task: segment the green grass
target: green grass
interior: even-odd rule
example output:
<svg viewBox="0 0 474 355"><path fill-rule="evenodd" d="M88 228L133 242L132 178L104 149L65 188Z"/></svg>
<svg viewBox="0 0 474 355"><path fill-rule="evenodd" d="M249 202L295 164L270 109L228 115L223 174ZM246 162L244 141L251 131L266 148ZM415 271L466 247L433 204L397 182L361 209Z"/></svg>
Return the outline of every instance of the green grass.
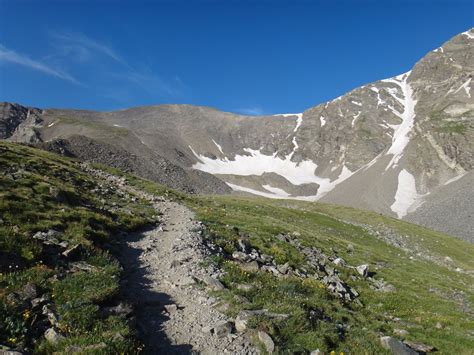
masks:
<svg viewBox="0 0 474 355"><path fill-rule="evenodd" d="M282 320L271 319L262 315L253 318L249 324L252 328L269 332L280 352L305 353L318 348L327 353L333 351L346 354L383 354L378 338L382 334L395 336L394 329L407 329L406 339L435 346L441 354L471 354L474 347L473 328L474 295L473 290L474 246L458 239L376 213L338 206L305 202L224 196L189 196L112 168L96 165L95 167L126 178L129 183L150 193L171 198L187 204L205 224L204 236L220 246L229 254L237 248L237 240L247 234L253 247L273 256L280 265L287 262L294 267L305 267L306 261L298 249L277 239L278 233L288 233L298 239L302 245L319 248L327 255L337 254L353 266L368 262L377 279L382 278L397 289L393 293L382 293L372 290L368 281L357 277L353 270L338 268L343 279L360 293L361 305L343 302L332 296L320 281L295 277L277 278L268 273L244 271L229 259L215 256L204 262L217 264L227 272L221 281L228 287L217 295L229 305L228 314L235 317L241 309L267 309L274 312L288 314L289 318ZM22 265L19 270L9 270L0 275L0 344L23 347L46 353L65 351L70 346L84 346L104 343L108 353L132 352L137 351L133 328L123 318L115 316L102 317L100 307L118 298L120 266L104 247L118 238L119 232L139 228L152 220L153 210L144 200L133 203L112 191L105 198L94 192L100 183L82 172L74 161L19 145L0 143L0 211L3 222L0 226L0 251L20 258ZM35 312L21 303L13 304L9 296L29 283L34 283L42 294L49 295L64 339L54 346L43 341L42 334L35 333ZM78 243L84 247L80 259L95 267L89 272L65 273L63 266L42 260L43 246L30 237L37 231L45 231L52 228L63 231L62 238L71 245ZM400 235L407 245L408 251L389 245L376 235ZM61 190L62 203L51 197L51 186ZM253 290L243 291L236 286L243 283L253 285ZM112 213L104 209L103 199L109 208L115 203L119 208ZM452 259L453 268L441 263L447 255ZM417 247L424 251L425 259L411 252ZM7 171L23 171L12 178ZM460 268L466 272L455 272L454 267ZM443 329L436 329L438 321Z"/></svg>
<svg viewBox="0 0 474 355"><path fill-rule="evenodd" d="M468 129L468 125L463 123L453 122L448 122L437 128L436 129L437 132L446 133L462 134L466 133Z"/></svg>
<svg viewBox="0 0 474 355"><path fill-rule="evenodd" d="M410 260L410 254L387 244L370 233L362 225L370 225L373 230L384 233L387 229L426 249L427 254L440 259L450 256L457 267L472 271L474 266L472 259L474 246L449 236L378 214L344 207L313 203L256 198L214 197L194 197L186 200L189 206L197 212L197 218L203 221L208 229L208 236L230 253L235 249L239 233L249 233L252 245L265 253L273 255L280 263L289 262L293 265L304 265L304 258L296 249L281 242L274 237L279 233L290 233L297 236L303 245L321 248L327 255L333 255L330 248L352 265L368 263L373 271L377 265L385 265L376 272L376 278L382 278L397 288L395 293L382 293L371 290L367 281L346 279L359 293L363 307L343 303L329 295L319 282L295 278L279 279L261 272L253 273L244 272L231 263L221 263L228 272L223 281L228 286L230 295L224 295L231 304L231 313L235 315L242 308L267 308L271 311L292 314L288 321L273 323L270 319L254 323L256 328L263 328L271 334L280 348L291 352L306 351L318 348L327 352L333 351L349 353L383 353L379 346L378 337L381 332L391 336L394 328L409 330L406 339L433 345L442 353L468 354L474 347L474 340L469 331L474 325L472 313L468 316L454 298L454 293L464 295L464 303L473 309L473 277L418 257ZM331 320L312 322L308 317L308 309L321 309ZM234 286L240 283L249 283L257 286L252 292L242 292ZM234 295L245 296L251 303L245 306ZM343 336L338 333L338 323L346 325ZM442 323L443 329L435 329L436 322ZM341 270L342 274L349 278L350 274Z"/></svg>
<svg viewBox="0 0 474 355"><path fill-rule="evenodd" d="M70 345L84 346L97 344L103 341L112 352L131 352L137 345L127 320L115 316L103 317L99 311L100 304L117 301L120 276L120 265L107 250L107 245L116 241L121 231L131 231L152 223L155 212L151 205L141 200L134 202L112 190L101 190L102 181L94 180L79 169L76 162L45 152L19 145L0 143L0 214L2 221L0 225L0 249L3 257L16 258L18 268L3 270L0 276L0 343L15 348L37 352L47 352L64 351ZM38 291L38 297L42 295L51 299L50 307L58 319L58 328L66 338L57 345L47 344L38 329L37 323L41 318L41 309L32 309L29 300L25 301L13 296L28 284L34 284ZM53 229L60 232L60 241L65 241L70 246L81 245L81 252L75 261L86 262L94 268L91 272L67 272L69 261L57 258L58 251L52 251L32 237L37 231L47 231Z"/></svg>

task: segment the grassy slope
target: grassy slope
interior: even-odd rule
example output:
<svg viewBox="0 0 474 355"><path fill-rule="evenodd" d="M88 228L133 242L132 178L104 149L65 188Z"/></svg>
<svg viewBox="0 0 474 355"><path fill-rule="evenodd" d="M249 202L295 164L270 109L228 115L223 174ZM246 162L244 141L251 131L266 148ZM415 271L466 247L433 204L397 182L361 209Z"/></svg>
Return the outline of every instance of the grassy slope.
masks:
<svg viewBox="0 0 474 355"><path fill-rule="evenodd" d="M373 291L366 280L350 280L351 272L340 270L347 278L347 282L359 292L364 307L343 304L328 294L321 283L295 278L278 279L267 274L244 272L231 263L219 259L215 261L230 272L224 281L230 291L221 294L231 305L229 312L235 316L240 309L267 308L275 312L289 313L293 316L284 322L258 318L253 326L267 330L281 348L294 352L319 348L325 351L342 351L348 353L383 353L378 340L379 334L392 335L401 340L393 331L401 328L409 332L403 339L433 345L443 354L471 354L474 347L473 329L474 325L473 258L474 246L459 239L412 224L375 213L341 206L296 201L222 196L190 197L159 187L152 183L130 177L130 181L151 192L164 193L181 200L197 212L197 216L208 228L208 237L230 253L234 250L240 233L248 233L253 246L274 257L282 264L287 261L296 266L304 264L304 258L295 248L276 239L278 233L296 234L303 245L320 248L328 255L334 255L331 248L351 265L369 264L371 270L376 271L375 279L383 279L396 287L396 292L384 293ZM386 244L377 234L402 239L408 251ZM322 310L331 320L314 322L307 314L312 309ZM258 286L254 291L244 292L234 286L239 283L250 283ZM350 325L343 336L336 323ZM235 295L245 296L251 304L243 304ZM453 260L448 263L443 262L447 256ZM436 328L438 322L442 329Z"/></svg>
<svg viewBox="0 0 474 355"><path fill-rule="evenodd" d="M466 314L455 298L461 298L464 305L473 308L473 277L415 256L411 259L411 255L380 240L359 225L369 224L371 230L386 233L386 228L425 249L426 253L442 259L446 256L451 257L455 266L472 272L474 265L472 258L474 246L463 241L404 222L376 214L343 207L312 203L269 200L258 198L204 197L189 200L190 205L196 209L199 219L204 221L218 241L228 249L232 248L230 241L236 238L233 227L250 234L253 244L266 252L280 258L281 262L289 261L296 264L300 263L302 257L276 240L275 235L280 232L299 233L299 238L303 244L320 248L330 256L332 248L351 265L370 264L371 271L376 269L375 264L382 265L376 273L376 278L383 278L398 289L392 293L380 293L369 288L366 281L347 281L361 293L360 299L366 307L348 306L344 307L337 301L321 293L317 286L308 291L303 282L294 281L295 294L290 297L284 291L288 289L287 280L274 280L262 284L260 291L247 295L255 306L285 312L289 310L295 314L295 318L270 330L285 347L293 350L317 348L358 353L379 351L376 339L379 332L391 335L393 329L404 329L409 331L406 339L433 345L443 353L467 353L474 348L474 340L470 332L474 324L472 314ZM310 303L316 307L335 308L327 311L335 317L346 317L345 322L352 325L345 335L345 339L336 339L337 329L318 329L332 326L328 324L314 326L303 316ZM436 322L441 322L443 329L435 329ZM348 244L353 245L353 252L348 252ZM234 308L240 308L237 301ZM243 294L237 290L231 291ZM395 317L401 320L393 321ZM300 334L295 333L295 327Z"/></svg>
<svg viewBox="0 0 474 355"><path fill-rule="evenodd" d="M239 233L248 233L253 246L275 257L279 263L289 262L295 266L304 266L304 258L296 249L276 239L276 235L281 232L296 234L303 244L320 248L328 255L333 255L331 248L352 265L369 263L377 279L383 278L398 289L392 293L380 293L369 288L368 282L359 278L351 279L356 273L341 268L341 276L359 292L363 306L342 303L331 296L320 281L292 277L278 279L266 273L243 272L234 264L221 258L210 260L219 264L229 272L223 281L229 289L219 295L230 304L229 313L235 316L241 308L252 309L268 308L272 311L291 314L289 319L280 321L259 317L252 320L252 327L266 330L273 338L280 349L304 352L318 348L326 352L335 351L349 353L383 353L379 346L378 338L380 334L392 335L395 328L408 330L407 339L433 345L445 354L468 354L474 347L472 332L474 324L472 313L465 313L468 307L473 308L472 276L454 271L453 267L443 266L389 245L376 237L376 233L401 235L408 246L426 249L425 254L440 260L450 256L455 267L473 271L474 265L472 258L474 247L457 239L404 222L372 213L344 207L312 203L271 200L259 198L185 196L148 181L124 174L114 169L105 168L110 172L126 177L129 182L148 191L181 200L196 211L197 215L207 226L206 237L211 238L229 252L235 249ZM57 206L38 188L43 183L63 183L66 179L53 180L51 165L56 165L66 170L75 169L74 163L50 154L16 146L0 143L1 150L7 147L17 153L0 154L1 169L15 160L30 172L31 161L37 162L31 182L9 184L1 175L2 197L0 206L5 223L0 228L0 249L21 254L30 259L29 269L4 275L0 280L0 299L32 278L38 269L42 286L47 293L57 289L49 280L54 269L37 264L35 253L36 243L27 238L35 231L46 229L58 224L67 231L69 224L63 209L73 214L80 213L77 206ZM101 289L107 280L118 274L114 261L98 249L97 237L89 233L90 212L81 210L88 218L79 218L82 222L67 235L91 246L100 260L102 283L85 285L90 290ZM112 349L130 349L133 345L130 337L125 344L115 344L102 335L110 333L109 320L93 317L101 326L91 328L91 322L76 330L71 322L71 339L80 339L87 344L107 340ZM60 280L69 296L77 299L76 292L88 301L83 307L93 307L116 293L116 281L99 299L85 297L73 283ZM120 214L119 218L101 219L99 224L102 238L110 238L115 229L124 229L129 222ZM132 224L137 227L147 221L147 207L141 203L128 206L143 215ZM236 283L251 283L256 287L249 292L236 289ZM21 321L23 309L8 308L8 311ZM21 231L13 235L9 226L15 223L21 227ZM81 193L93 204L100 203L85 191ZM90 184L96 184L76 170L72 171ZM41 209L30 207L33 197ZM245 296L250 303L245 303L234 295ZM11 204L22 202L13 212ZM122 319L120 329L129 329ZM442 325L442 330L435 327L438 322ZM61 308L64 298L56 306ZM66 186L77 192L77 187ZM319 317L310 316L316 311Z"/></svg>
<svg viewBox="0 0 474 355"><path fill-rule="evenodd" d="M71 345L83 346L104 343L111 352L129 352L137 345L126 318L118 315L101 316L100 306L116 302L119 291L120 265L103 247L113 242L119 232L137 229L151 222L154 212L153 208L143 201L132 203L129 196L122 196L113 191L104 191L100 185L102 181L93 180L79 169L77 163L59 156L22 146L0 142L0 251L3 258L13 260L9 265L4 265L0 275L0 344L38 352L49 352L67 349ZM66 338L54 347L46 343L42 337L45 322L41 307L32 308L30 300L23 300L14 292L21 293L26 284L35 284L39 295L51 299L46 303L59 320L57 327ZM91 272L83 271L70 272L71 260L56 257L63 250L57 247L49 247L31 237L37 232L51 229L62 232L58 240L68 242L69 247L80 244L83 251L72 261L89 263L95 269ZM122 207L113 208L113 203Z"/></svg>

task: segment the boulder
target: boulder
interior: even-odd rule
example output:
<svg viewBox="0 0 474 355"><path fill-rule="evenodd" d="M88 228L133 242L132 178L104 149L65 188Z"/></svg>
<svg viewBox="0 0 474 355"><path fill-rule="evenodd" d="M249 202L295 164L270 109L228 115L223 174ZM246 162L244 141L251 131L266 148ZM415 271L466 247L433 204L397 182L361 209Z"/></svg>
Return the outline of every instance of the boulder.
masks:
<svg viewBox="0 0 474 355"><path fill-rule="evenodd" d="M242 310L244 311L240 311L235 320L235 327L238 332L243 332L247 329L247 325L249 320L254 314L254 312L250 311Z"/></svg>
<svg viewBox="0 0 474 355"><path fill-rule="evenodd" d="M231 333L233 328L233 324L231 322L227 321L223 321L221 322L220 322L214 326L211 332L216 336L219 338L223 338L224 337Z"/></svg>
<svg viewBox="0 0 474 355"><path fill-rule="evenodd" d="M261 341L265 348L268 353L271 354L274 352L275 347L274 343L272 339L267 333L263 331L259 331L258 334L258 339Z"/></svg>
<svg viewBox="0 0 474 355"><path fill-rule="evenodd" d="M393 355L418 355L418 353L403 343L396 339L389 336L382 336L381 338L380 336L380 341L383 348L390 350Z"/></svg>
<svg viewBox="0 0 474 355"><path fill-rule="evenodd" d="M408 341L404 341L404 344L408 346L412 349L420 353L429 353L437 350L436 349L436 348L432 346L421 343L412 342L407 340Z"/></svg>
<svg viewBox="0 0 474 355"><path fill-rule="evenodd" d="M249 260L249 256L245 253L238 251L234 251L232 254L232 258L239 261L243 261L244 262Z"/></svg>
<svg viewBox="0 0 474 355"><path fill-rule="evenodd" d="M333 264L337 265L338 266L342 266L346 265L346 262L341 258L339 257L333 260Z"/></svg>
<svg viewBox="0 0 474 355"><path fill-rule="evenodd" d="M202 280L204 283L212 289L217 291L224 290L225 288L223 284L218 280L210 276L204 276Z"/></svg>
<svg viewBox="0 0 474 355"><path fill-rule="evenodd" d="M249 262L240 264L241 269L248 272L255 272L259 270L259 265L257 261L253 261Z"/></svg>
<svg viewBox="0 0 474 355"><path fill-rule="evenodd" d="M369 271L369 266L367 264L363 264L358 266L357 265L356 269L359 274L364 277L368 277Z"/></svg>
<svg viewBox="0 0 474 355"><path fill-rule="evenodd" d="M45 331L44 335L46 340L52 344L56 344L57 343L64 338L63 336L56 332L57 331L53 328L49 328Z"/></svg>

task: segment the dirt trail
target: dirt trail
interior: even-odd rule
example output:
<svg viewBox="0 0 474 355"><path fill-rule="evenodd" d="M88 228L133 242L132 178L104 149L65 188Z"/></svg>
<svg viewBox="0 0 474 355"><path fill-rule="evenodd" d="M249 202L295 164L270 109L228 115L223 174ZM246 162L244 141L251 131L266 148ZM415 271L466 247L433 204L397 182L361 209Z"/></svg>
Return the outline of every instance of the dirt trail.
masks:
<svg viewBox="0 0 474 355"><path fill-rule="evenodd" d="M231 353L236 354L255 354L259 353L251 345L247 336L228 331L227 317L218 311L219 301L215 298L208 295L209 290L198 281L210 276L216 278L219 271L210 266L204 267L202 263L210 253L204 244L199 233L200 227L199 223L193 220L193 214L185 205L163 199L136 189L125 184L123 179L94 169L94 173L104 177L116 187L152 201L155 208L161 215L161 224L147 231L129 235L124 243L120 257L125 273L123 288L125 295L134 306L138 329L145 346L145 354L186 354L190 353L213 354Z"/></svg>

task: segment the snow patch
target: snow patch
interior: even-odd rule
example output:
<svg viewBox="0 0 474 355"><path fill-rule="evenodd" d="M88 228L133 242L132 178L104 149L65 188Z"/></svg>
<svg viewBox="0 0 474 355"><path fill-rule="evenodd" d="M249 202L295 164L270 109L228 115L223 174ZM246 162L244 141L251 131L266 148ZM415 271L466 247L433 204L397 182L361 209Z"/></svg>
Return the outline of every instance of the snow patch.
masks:
<svg viewBox="0 0 474 355"><path fill-rule="evenodd" d="M395 196L395 202L391 206L391 210L397 214L398 218L402 218L410 212L412 212L421 205L419 199L425 195L418 195L416 188L416 184L414 176L404 169L400 171L398 178L398 185L397 190Z"/></svg>
<svg viewBox="0 0 474 355"><path fill-rule="evenodd" d="M122 126L117 124L113 124L113 126L118 127L124 127Z"/></svg>
<svg viewBox="0 0 474 355"><path fill-rule="evenodd" d="M221 153L222 154L224 155L224 153L221 146L213 139L212 138L213 143L214 143Z"/></svg>
<svg viewBox="0 0 474 355"><path fill-rule="evenodd" d="M320 116L320 122L322 128L326 123L326 118L324 116Z"/></svg>
<svg viewBox="0 0 474 355"><path fill-rule="evenodd" d="M470 33L470 31L474 30L472 29L469 30L464 32L463 31L462 35L466 35L469 39L474 39L474 34Z"/></svg>
<svg viewBox="0 0 474 355"><path fill-rule="evenodd" d="M472 79L470 77L466 82L461 85L454 93L456 94L458 92L462 89L464 89L466 93L466 95L470 98L471 98L470 89L470 83Z"/></svg>
<svg viewBox="0 0 474 355"><path fill-rule="evenodd" d="M354 127L355 125L356 120L357 120L361 113L361 111L359 111L354 117L351 123L351 126Z"/></svg>
<svg viewBox="0 0 474 355"><path fill-rule="evenodd" d="M344 165L338 178L332 181L330 178L320 177L314 174L318 165L310 160L306 160L299 162L295 162L291 161L291 157L298 146L296 144L293 152L283 158L277 156L276 152L272 155L268 155L262 154L260 150L256 150L249 148L243 148L247 155L236 155L234 159L230 160L226 157L222 159L214 159L201 155L197 154L191 146L188 146L199 161L192 166L195 169L207 172L213 174L221 174L243 176L260 176L265 173L274 173L283 177L294 185L299 185L311 183L315 183L319 185L318 193L314 196L304 197L304 199L315 200L319 199L333 189L340 183L354 174ZM302 199L302 197L293 197L296 199ZM293 144L297 142L294 139Z"/></svg>
<svg viewBox="0 0 474 355"><path fill-rule="evenodd" d="M265 190L269 191L274 194L280 196L285 197L289 197L290 195L284 190L279 188L273 187L270 185L262 185L262 186Z"/></svg>
<svg viewBox="0 0 474 355"><path fill-rule="evenodd" d="M450 179L443 184L445 186L458 180L465 176L467 173L468 172L464 173L463 173Z"/></svg>
<svg viewBox="0 0 474 355"><path fill-rule="evenodd" d="M395 108L388 106L393 113L402 119L402 123L396 126L392 126L394 130L391 147L389 149L386 154L390 154L393 155L391 160L384 171L387 171L391 166L396 166L403 154L403 152L409 142L409 135L414 125L415 111L416 101L413 96L413 91L409 83L407 82L410 72L408 72L391 79L386 79L382 81L386 82L393 83L399 86L403 95L403 99L393 96L396 99L401 103L404 108L403 113L398 112Z"/></svg>
<svg viewBox="0 0 474 355"><path fill-rule="evenodd" d="M352 103L358 106L362 106L362 103L354 100L351 100L351 104Z"/></svg>
<svg viewBox="0 0 474 355"><path fill-rule="evenodd" d="M53 122L49 124L48 127L50 127L54 126L57 122Z"/></svg>

